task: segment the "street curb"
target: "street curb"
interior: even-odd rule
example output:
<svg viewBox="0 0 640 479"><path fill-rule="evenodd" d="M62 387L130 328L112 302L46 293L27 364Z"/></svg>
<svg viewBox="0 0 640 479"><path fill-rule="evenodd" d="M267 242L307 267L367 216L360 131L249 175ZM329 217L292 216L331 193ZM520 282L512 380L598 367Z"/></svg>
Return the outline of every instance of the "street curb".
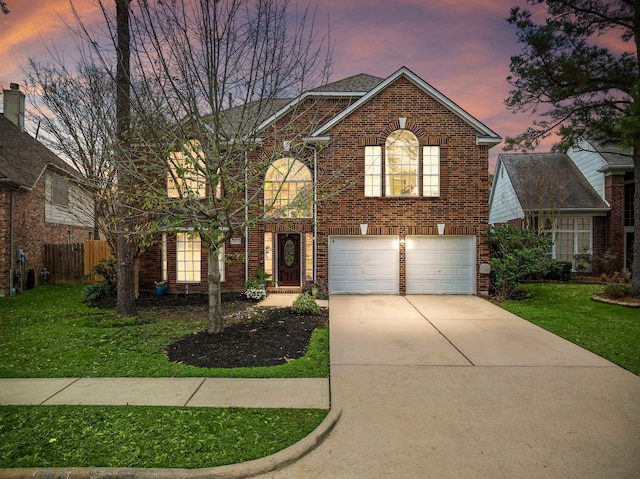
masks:
<svg viewBox="0 0 640 479"><path fill-rule="evenodd" d="M341 415L341 410L331 409L326 417L316 429L310 434L296 443L278 452L266 457L242 463L202 469L162 469L128 468L86 467L70 468L26 468L0 469L0 479L128 479L244 479L279 469L296 461L313 450L323 442L336 425Z"/></svg>

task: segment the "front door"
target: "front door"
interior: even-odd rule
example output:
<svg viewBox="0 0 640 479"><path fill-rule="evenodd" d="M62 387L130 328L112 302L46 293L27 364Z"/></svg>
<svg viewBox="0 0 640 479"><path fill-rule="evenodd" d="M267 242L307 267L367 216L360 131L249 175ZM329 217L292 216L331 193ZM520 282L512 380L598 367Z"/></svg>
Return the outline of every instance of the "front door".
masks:
<svg viewBox="0 0 640 479"><path fill-rule="evenodd" d="M301 275L300 266L300 234L278 234L278 280L280 285L285 286L300 286L300 279Z"/></svg>

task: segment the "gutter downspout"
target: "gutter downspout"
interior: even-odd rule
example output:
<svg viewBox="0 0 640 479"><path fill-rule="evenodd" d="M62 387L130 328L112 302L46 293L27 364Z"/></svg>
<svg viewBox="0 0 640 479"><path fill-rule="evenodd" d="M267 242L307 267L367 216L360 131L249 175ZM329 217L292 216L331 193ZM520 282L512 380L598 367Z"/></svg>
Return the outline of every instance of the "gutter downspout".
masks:
<svg viewBox="0 0 640 479"><path fill-rule="evenodd" d="M318 222L317 217L317 150L316 146L312 146L314 158L313 173L313 281L317 281L317 226Z"/></svg>
<svg viewBox="0 0 640 479"><path fill-rule="evenodd" d="M9 219L10 237L10 261L9 274L10 278L9 285L9 295L11 295L14 289L13 277L14 277L13 271L13 267L15 259L14 254L15 254L14 241L14 195L15 193L12 189L9 194L10 204L10 215Z"/></svg>
<svg viewBox="0 0 640 479"><path fill-rule="evenodd" d="M248 160L248 155L245 150L244 178L245 184L244 192L245 198L245 234L244 232L245 240L245 284L249 277L248 275L249 273L248 260L249 256L248 245L249 237L248 214L248 170L247 166Z"/></svg>

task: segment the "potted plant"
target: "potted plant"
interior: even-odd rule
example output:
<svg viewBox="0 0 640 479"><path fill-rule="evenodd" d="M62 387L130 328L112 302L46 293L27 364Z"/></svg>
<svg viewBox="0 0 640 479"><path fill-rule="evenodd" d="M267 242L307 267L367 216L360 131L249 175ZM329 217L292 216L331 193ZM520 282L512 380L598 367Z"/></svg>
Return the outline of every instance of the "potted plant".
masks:
<svg viewBox="0 0 640 479"><path fill-rule="evenodd" d="M156 297L157 296L165 296L167 293L167 281L165 280L161 280L163 281L155 282Z"/></svg>

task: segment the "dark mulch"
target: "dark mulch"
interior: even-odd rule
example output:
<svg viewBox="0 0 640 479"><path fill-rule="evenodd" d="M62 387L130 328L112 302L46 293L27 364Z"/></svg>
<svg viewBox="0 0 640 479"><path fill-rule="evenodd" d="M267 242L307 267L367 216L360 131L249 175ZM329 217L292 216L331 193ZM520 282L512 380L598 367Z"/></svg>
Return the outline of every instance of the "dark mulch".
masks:
<svg viewBox="0 0 640 479"><path fill-rule="evenodd" d="M304 356L307 350L312 332L317 328L325 326L327 321L326 313L320 316L298 316L290 312L290 308L258 308L260 319L252 321L239 321L227 326L222 334L211 334L200 332L181 338L169 346L166 351L171 361L207 368L220 367L225 368L270 366L279 365Z"/></svg>
<svg viewBox="0 0 640 479"><path fill-rule="evenodd" d="M170 361L206 368L226 368L272 366L279 365L304 356L308 348L312 332L317 328L325 326L328 320L328 312L325 308L319 316L294 314L290 308L261 307L258 303L246 300L239 294L224 294L222 298L225 328L222 334L209 334L205 332L198 332L178 339L165 350ZM136 300L138 313L153 312L157 317L167 319L185 319L189 321L200 321L207 318L208 304L208 296L199 294L183 295L168 295L161 298L147 293ZM113 300L97 306L115 308Z"/></svg>

